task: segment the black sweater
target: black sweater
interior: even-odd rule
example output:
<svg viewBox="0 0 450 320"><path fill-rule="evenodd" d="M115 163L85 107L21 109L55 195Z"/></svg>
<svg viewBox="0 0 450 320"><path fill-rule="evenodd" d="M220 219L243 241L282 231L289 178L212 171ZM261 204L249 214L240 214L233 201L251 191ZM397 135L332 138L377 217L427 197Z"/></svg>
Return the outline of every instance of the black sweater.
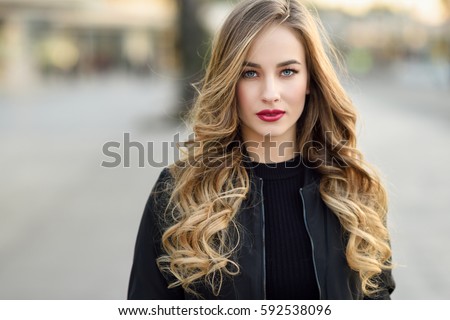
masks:
<svg viewBox="0 0 450 320"><path fill-rule="evenodd" d="M298 191L303 185L305 168L301 162L302 157L298 156L292 160L285 162L267 164L261 163L252 163L256 175L263 179L263 192L265 220L266 250L266 267L267 299L282 299L286 300L303 299L318 299L319 295L313 266L311 242L306 229L303 214L303 205Z"/></svg>

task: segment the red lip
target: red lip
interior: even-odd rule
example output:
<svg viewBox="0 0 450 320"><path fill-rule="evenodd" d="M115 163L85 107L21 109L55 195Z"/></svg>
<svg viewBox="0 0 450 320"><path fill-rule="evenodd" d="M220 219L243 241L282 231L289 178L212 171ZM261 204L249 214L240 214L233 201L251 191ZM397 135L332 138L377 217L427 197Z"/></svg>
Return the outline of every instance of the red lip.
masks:
<svg viewBox="0 0 450 320"><path fill-rule="evenodd" d="M268 122L273 122L278 120L285 115L285 111L280 110L276 109L266 109L261 111L256 114L261 120Z"/></svg>

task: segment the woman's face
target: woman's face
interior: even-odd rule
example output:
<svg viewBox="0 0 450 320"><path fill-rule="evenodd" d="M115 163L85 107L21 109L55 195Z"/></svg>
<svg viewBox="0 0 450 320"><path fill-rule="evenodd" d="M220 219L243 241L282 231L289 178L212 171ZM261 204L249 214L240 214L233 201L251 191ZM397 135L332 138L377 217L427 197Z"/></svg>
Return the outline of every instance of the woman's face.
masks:
<svg viewBox="0 0 450 320"><path fill-rule="evenodd" d="M308 71L306 65L304 47L293 30L283 25L272 25L267 27L260 33L251 46L245 60L242 73L237 85L237 103L243 141L254 141L259 142L264 141L264 136L270 134L271 141L284 142L295 142L296 132L296 124L303 111L306 96L309 92L308 83Z"/></svg>

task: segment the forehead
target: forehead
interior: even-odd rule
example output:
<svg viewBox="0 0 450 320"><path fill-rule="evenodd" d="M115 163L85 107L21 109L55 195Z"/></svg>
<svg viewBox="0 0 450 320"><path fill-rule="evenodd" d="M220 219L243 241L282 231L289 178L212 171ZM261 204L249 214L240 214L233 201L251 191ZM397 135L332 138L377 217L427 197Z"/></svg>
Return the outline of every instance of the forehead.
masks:
<svg viewBox="0 0 450 320"><path fill-rule="evenodd" d="M276 63L292 59L302 60L299 62L304 62L305 58L305 52L304 47L297 32L292 28L282 24L271 24L263 29L256 37L251 44L247 53L246 58L247 61L251 61L257 63L266 61L267 62L276 61Z"/></svg>

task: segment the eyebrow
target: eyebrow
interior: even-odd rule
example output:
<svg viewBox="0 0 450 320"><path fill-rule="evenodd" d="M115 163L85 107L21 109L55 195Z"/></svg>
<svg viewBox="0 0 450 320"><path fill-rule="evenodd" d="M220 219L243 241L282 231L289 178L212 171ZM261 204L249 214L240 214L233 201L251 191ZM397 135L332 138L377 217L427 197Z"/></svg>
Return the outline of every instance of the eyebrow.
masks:
<svg viewBox="0 0 450 320"><path fill-rule="evenodd" d="M275 66L280 67L281 67L293 64L297 64L301 65L302 64L298 61L294 59L290 59L292 60L289 60L279 63ZM246 67L261 68L261 65L252 62L246 61L244 61L243 66Z"/></svg>

